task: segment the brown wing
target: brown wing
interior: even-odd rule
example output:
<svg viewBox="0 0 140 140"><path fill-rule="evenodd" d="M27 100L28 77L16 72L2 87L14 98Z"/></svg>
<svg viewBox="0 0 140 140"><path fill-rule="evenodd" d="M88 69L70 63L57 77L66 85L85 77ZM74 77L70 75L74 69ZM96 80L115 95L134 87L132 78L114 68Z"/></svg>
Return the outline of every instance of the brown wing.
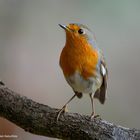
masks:
<svg viewBox="0 0 140 140"><path fill-rule="evenodd" d="M100 72L103 78L101 87L95 92L94 97L99 99L100 103L103 104L104 104L106 97L107 83L107 79L108 73L105 61L104 60L103 58L101 61L100 67L101 71Z"/></svg>

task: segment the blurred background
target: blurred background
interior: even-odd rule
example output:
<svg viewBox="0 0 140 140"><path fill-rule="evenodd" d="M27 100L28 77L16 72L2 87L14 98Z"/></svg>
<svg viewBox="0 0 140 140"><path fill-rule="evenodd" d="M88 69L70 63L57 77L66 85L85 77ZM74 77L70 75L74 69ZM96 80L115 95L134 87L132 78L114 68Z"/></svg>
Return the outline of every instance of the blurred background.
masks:
<svg viewBox="0 0 140 140"><path fill-rule="evenodd" d="M140 0L105 0L36 0L0 0L0 77L6 84L11 89L40 103L49 105L56 108L61 108L68 99L73 95L73 91L66 82L59 66L59 59L60 53L65 43L65 32L57 25L60 23L64 24L76 22L85 24L95 32L98 44L98 45L104 52L108 67L109 75L108 97L105 105L102 105L96 100L96 112L101 115L101 117L111 122L127 127L140 129L140 120L139 122L140 114L140 68ZM0 120L0 134L12 134L17 135L19 140L39 140L46 140L46 139L46 137L34 135L26 132L12 123L2 118ZM82 100L76 99L69 104L69 111L84 114L91 114L91 106L89 97L85 95ZM49 140L52 138L47 138Z"/></svg>

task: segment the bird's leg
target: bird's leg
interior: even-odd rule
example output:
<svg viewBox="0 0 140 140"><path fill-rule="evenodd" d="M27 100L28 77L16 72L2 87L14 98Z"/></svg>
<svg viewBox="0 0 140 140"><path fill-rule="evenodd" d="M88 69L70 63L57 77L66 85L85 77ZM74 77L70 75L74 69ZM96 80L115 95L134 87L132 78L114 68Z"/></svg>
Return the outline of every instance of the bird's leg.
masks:
<svg viewBox="0 0 140 140"><path fill-rule="evenodd" d="M60 116L63 111L65 112L66 108L66 107L68 104L69 103L73 100L76 95L75 93L68 101L59 111L57 117L57 122Z"/></svg>
<svg viewBox="0 0 140 140"><path fill-rule="evenodd" d="M90 118L92 119L98 117L100 116L95 114L94 101L93 100L94 96L93 95L95 94L90 93L90 97L92 106L92 112Z"/></svg>
<svg viewBox="0 0 140 140"><path fill-rule="evenodd" d="M93 95L94 94L90 93L90 96L92 108L92 112L90 117L91 119L94 118L95 112L93 99Z"/></svg>

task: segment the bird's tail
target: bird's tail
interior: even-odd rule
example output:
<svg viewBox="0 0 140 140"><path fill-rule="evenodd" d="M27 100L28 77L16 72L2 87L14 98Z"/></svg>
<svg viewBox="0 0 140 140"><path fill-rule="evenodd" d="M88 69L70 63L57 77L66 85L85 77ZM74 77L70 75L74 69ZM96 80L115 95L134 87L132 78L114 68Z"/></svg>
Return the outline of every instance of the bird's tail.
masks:
<svg viewBox="0 0 140 140"><path fill-rule="evenodd" d="M96 91L94 95L94 99L95 98L99 99L100 103L103 104L105 103L106 95L106 89L103 88L105 87L102 87Z"/></svg>

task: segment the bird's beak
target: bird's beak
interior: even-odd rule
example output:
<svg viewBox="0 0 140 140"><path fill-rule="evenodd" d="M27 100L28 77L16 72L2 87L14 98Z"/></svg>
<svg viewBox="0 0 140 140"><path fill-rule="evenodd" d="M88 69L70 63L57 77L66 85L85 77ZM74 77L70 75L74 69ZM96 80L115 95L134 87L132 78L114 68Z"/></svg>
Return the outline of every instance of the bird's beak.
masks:
<svg viewBox="0 0 140 140"><path fill-rule="evenodd" d="M65 30L69 30L69 28L65 25L59 24L59 26Z"/></svg>

